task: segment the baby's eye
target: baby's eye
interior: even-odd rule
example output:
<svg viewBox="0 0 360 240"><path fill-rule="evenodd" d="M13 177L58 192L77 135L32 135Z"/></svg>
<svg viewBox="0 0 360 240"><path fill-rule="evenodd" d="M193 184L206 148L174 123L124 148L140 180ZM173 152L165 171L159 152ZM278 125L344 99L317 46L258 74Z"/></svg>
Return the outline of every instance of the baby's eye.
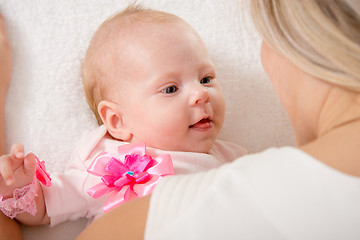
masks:
<svg viewBox="0 0 360 240"><path fill-rule="evenodd" d="M200 80L201 85L202 84L208 84L212 82L213 78L211 76L208 76L203 78Z"/></svg>
<svg viewBox="0 0 360 240"><path fill-rule="evenodd" d="M162 90L161 92L168 94L176 93L175 92L179 89L175 86L173 85L171 86L170 86Z"/></svg>

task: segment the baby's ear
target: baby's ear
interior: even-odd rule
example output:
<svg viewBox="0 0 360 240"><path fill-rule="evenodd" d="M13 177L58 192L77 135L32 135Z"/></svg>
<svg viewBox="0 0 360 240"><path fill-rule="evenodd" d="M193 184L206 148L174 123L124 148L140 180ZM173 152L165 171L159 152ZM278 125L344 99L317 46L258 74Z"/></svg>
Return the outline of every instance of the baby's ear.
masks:
<svg viewBox="0 0 360 240"><path fill-rule="evenodd" d="M123 120L123 115L121 114L120 107L115 103L108 101L104 100L99 103L98 108L98 112L100 116L110 135L116 139L124 141L130 141L132 137L132 134L126 125Z"/></svg>

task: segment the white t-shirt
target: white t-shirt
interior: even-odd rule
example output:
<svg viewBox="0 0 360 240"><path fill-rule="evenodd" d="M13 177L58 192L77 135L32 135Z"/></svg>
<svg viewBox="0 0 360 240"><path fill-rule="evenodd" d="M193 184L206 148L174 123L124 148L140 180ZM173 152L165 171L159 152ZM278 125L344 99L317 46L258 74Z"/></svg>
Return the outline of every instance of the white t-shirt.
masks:
<svg viewBox="0 0 360 240"><path fill-rule="evenodd" d="M100 216L104 213L103 207L108 195L106 195L98 199L92 198L85 192L90 188L101 182L100 178L86 172L90 165L98 154L105 151L117 157L117 150L120 145L129 144L112 139L107 133L105 126L102 126L97 129L84 134L78 145L73 153L71 162L66 168L64 173L55 174L51 174L52 182L52 186L43 188L47 212L51 222L51 227L67 220L75 220L82 217L88 218L92 220ZM193 173L218 167L225 163L229 162L246 153L246 150L242 147L232 143L221 141L216 141L213 147L208 154L188 152L164 151L156 149L150 148L152 152L156 153L157 155L169 153L172 159L175 174L180 174Z"/></svg>
<svg viewBox="0 0 360 240"><path fill-rule="evenodd" d="M328 166L299 150L291 147L270 149L258 154L247 155L219 168L205 172L183 176L172 176L165 179L157 186L152 194L146 227L145 240L157 240L170 239L175 240L208 239L277 239L322 240L336 239L341 240L360 239L360 178L347 175Z"/></svg>

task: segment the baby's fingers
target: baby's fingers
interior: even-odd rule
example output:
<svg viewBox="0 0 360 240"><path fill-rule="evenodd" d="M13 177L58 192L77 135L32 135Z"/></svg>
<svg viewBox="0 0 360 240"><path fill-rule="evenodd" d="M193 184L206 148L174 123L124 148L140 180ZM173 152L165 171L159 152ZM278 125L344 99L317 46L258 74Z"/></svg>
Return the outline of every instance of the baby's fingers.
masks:
<svg viewBox="0 0 360 240"><path fill-rule="evenodd" d="M33 177L35 176L36 168L36 156L32 153L30 153L26 155L24 162L24 173L28 176Z"/></svg>
<svg viewBox="0 0 360 240"><path fill-rule="evenodd" d="M24 158L24 148L22 144L13 144L11 148L11 157L15 158L20 159Z"/></svg>
<svg viewBox="0 0 360 240"><path fill-rule="evenodd" d="M1 175L5 182L7 186L13 185L15 181L14 176L14 170L18 168L19 166L23 164L24 154L24 148L22 144L13 144L11 148L10 154L1 156L0 159L0 171Z"/></svg>
<svg viewBox="0 0 360 240"><path fill-rule="evenodd" d="M6 184L8 186L12 185L14 182L14 177L12 167L12 160L10 156L8 155L4 155L0 157L0 173Z"/></svg>

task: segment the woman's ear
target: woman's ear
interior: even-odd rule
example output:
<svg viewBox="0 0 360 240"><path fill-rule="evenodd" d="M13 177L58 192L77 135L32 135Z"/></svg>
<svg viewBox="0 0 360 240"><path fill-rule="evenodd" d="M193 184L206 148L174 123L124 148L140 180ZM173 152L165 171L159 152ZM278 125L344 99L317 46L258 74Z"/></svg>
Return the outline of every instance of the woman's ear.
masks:
<svg viewBox="0 0 360 240"><path fill-rule="evenodd" d="M132 137L132 134L124 122L123 115L122 115L119 107L118 104L109 101L103 100L98 105L98 112L100 116L110 135L116 139L124 141L130 141Z"/></svg>

